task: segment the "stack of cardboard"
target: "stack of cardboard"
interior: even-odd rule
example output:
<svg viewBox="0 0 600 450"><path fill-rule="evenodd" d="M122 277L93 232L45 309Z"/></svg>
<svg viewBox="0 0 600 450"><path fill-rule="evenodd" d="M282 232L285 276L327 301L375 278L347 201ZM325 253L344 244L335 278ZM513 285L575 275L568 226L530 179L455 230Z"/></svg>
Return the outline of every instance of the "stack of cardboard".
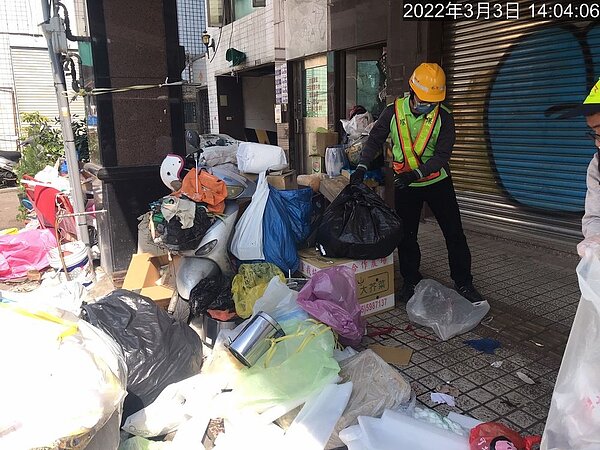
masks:
<svg viewBox="0 0 600 450"><path fill-rule="evenodd" d="M326 148L338 144L338 132L316 132L314 133L308 133L308 151L310 163L309 168L309 173L325 173L325 154Z"/></svg>
<svg viewBox="0 0 600 450"><path fill-rule="evenodd" d="M364 317L395 308L394 269L393 254L377 260L353 260L342 258L333 258L323 257L315 249L308 249L299 252L300 260L300 266L299 271L305 276L310 278L318 271L329 267L344 266L351 268L355 272L358 300Z"/></svg>
<svg viewBox="0 0 600 450"><path fill-rule="evenodd" d="M176 290L176 273L178 258L176 257L172 258L168 255L154 256L148 253L141 253L133 255L126 275L123 284L123 288L150 298L158 304L162 309L167 309L171 299Z"/></svg>

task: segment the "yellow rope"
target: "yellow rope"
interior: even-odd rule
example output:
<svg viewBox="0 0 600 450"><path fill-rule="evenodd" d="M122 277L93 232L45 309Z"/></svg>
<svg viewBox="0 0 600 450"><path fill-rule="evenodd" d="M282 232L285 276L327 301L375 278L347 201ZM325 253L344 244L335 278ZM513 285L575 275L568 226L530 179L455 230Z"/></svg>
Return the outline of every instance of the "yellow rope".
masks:
<svg viewBox="0 0 600 450"><path fill-rule="evenodd" d="M279 343L290 339L305 336L295 353L299 353L304 350L309 343L316 338L324 334L331 328L313 319L309 319L306 321L314 323L317 327L306 328L302 331L302 324L299 324L296 332L292 334L286 335L275 339L270 337L270 346L266 353L264 363L264 367L267 368L275 354L276 350L276 345ZM334 339L336 339L334 334Z"/></svg>
<svg viewBox="0 0 600 450"><path fill-rule="evenodd" d="M37 319L45 320L64 326L66 329L58 335L58 339L59 341L78 332L78 324L61 318L44 311L30 311L21 307L12 304L0 303L0 306L11 310L24 316Z"/></svg>
<svg viewBox="0 0 600 450"><path fill-rule="evenodd" d="M82 89L75 93L74 99L78 96L94 96L106 94L117 93L139 90L143 90L166 87L173 86L180 86L184 84L183 80L176 82L168 82L152 85L135 85L118 88L95 88L90 90L86 90ZM68 96L69 94L66 90L61 94Z"/></svg>

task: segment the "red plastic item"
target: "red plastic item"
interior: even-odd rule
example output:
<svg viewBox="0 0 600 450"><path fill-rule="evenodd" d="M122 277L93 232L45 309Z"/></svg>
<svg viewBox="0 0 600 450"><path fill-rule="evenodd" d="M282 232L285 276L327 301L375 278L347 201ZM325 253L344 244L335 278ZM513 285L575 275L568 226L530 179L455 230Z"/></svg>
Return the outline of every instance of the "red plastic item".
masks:
<svg viewBox="0 0 600 450"><path fill-rule="evenodd" d="M493 422L489 422L477 426L471 430L469 440L470 446L470 450L533 450L534 446L540 444L541 440L541 436L528 436L524 438L516 432L501 423Z"/></svg>
<svg viewBox="0 0 600 450"><path fill-rule="evenodd" d="M71 203L67 196L56 189L51 187L39 186L32 186L24 183L26 194L33 206L41 227L51 229L55 229L56 216L58 205L69 213L73 213L73 208ZM67 217L61 221L60 228L65 231L74 236L76 235L76 226L74 217ZM32 176L24 175L23 179L31 181L37 181Z"/></svg>

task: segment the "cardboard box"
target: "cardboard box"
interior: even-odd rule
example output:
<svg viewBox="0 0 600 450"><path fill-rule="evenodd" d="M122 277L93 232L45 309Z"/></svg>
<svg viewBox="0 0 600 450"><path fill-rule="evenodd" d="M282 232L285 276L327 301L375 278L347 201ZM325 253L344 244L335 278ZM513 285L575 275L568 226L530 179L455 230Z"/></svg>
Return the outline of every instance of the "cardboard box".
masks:
<svg viewBox="0 0 600 450"><path fill-rule="evenodd" d="M311 277L318 271L322 269L337 266L345 266L351 268L355 273L357 288L357 293L363 316L367 316L395 308L394 268L393 254L377 260L353 260L340 258L334 259L321 256L315 249L299 251L300 261L299 271L306 277Z"/></svg>
<svg viewBox="0 0 600 450"><path fill-rule="evenodd" d="M176 288L175 283L176 259L170 260L168 255L154 256L148 253L142 253L133 255L123 283L123 288L150 298L158 304L162 308L166 309Z"/></svg>
<svg viewBox="0 0 600 450"><path fill-rule="evenodd" d="M270 185L279 190L291 190L298 189L297 179L297 175L295 170L285 169L287 170L273 172L269 172L267 176L267 181Z"/></svg>
<svg viewBox="0 0 600 450"><path fill-rule="evenodd" d="M337 132L316 132L314 133L308 133L308 152L310 156L319 156L324 157L326 148L330 146L337 145L339 137Z"/></svg>
<svg viewBox="0 0 600 450"><path fill-rule="evenodd" d="M325 159L324 157L316 156L309 156L309 160L310 164L309 169L309 174L324 173L326 173L325 163Z"/></svg>

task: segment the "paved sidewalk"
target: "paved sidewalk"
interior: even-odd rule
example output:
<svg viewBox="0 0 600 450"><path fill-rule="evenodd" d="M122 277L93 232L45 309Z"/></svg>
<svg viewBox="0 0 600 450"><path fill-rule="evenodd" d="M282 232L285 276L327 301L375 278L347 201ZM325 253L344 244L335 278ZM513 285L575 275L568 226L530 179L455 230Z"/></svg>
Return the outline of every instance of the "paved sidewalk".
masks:
<svg viewBox="0 0 600 450"><path fill-rule="evenodd" d="M409 321L403 304L394 310L369 318L368 323L375 327L393 327L391 334L365 339L363 344L381 343L392 346L405 345L415 349L410 366L399 369L410 381L420 401L444 414L452 410L465 413L484 421L498 420L518 431L529 434L541 434L545 424L554 384L579 299L579 292L575 270L578 260L574 248L572 254L498 238L467 230L467 236L473 257L473 272L475 284L492 307L485 321L472 331L442 343L431 330L416 326L414 331L407 330ZM422 254L421 271L426 278L432 278L451 287L445 242L437 225L434 221L421 225L419 236ZM430 395L441 383L449 383L460 390L456 408L431 404ZM480 353L463 343L464 339L497 338L503 345L493 356ZM535 385L527 385L515 375L519 370L535 380ZM492 362L503 361L500 368L491 367ZM398 278L398 290L401 282Z"/></svg>

